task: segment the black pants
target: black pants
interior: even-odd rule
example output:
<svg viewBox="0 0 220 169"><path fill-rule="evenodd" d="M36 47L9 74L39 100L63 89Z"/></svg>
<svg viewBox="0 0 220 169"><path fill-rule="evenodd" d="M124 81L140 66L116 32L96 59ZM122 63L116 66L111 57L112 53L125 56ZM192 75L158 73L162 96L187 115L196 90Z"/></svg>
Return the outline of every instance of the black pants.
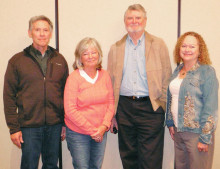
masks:
<svg viewBox="0 0 220 169"><path fill-rule="evenodd" d="M164 140L164 126L163 128L164 120L164 112L161 107L156 111L153 110L152 105L149 98L142 100L134 100L130 98L124 96L120 96L117 112L116 118L117 118L118 125L119 131L118 129L119 147L120 155L124 169L162 169L163 150Z"/></svg>

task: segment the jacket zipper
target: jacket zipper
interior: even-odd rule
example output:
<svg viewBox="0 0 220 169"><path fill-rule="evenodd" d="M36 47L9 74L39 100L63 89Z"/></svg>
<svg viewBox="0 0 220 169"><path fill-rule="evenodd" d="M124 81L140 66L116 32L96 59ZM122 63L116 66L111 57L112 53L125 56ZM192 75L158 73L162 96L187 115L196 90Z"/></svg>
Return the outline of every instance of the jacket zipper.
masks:
<svg viewBox="0 0 220 169"><path fill-rule="evenodd" d="M45 122L44 122L46 125L46 77L44 75L44 106L45 118Z"/></svg>
<svg viewBox="0 0 220 169"><path fill-rule="evenodd" d="M51 59L53 56L51 53L51 57L48 58L47 63L46 74L45 76L42 70L40 65L34 57L29 54L33 60L37 65L39 67L40 71L43 76L44 83L43 81L44 85L44 109L45 117L44 121L45 119L44 123L46 124L46 103L47 105L46 100L46 76L48 72L48 64Z"/></svg>

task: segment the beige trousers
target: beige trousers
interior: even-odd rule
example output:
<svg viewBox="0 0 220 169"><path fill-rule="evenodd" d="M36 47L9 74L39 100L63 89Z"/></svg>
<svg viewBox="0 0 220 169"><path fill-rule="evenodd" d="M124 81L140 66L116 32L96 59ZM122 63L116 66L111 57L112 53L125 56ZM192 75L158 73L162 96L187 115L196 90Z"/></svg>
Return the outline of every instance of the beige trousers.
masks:
<svg viewBox="0 0 220 169"><path fill-rule="evenodd" d="M199 138L199 134L194 133L190 132L177 132L175 127L174 141L175 151L175 169L210 169L212 168L212 164L214 151L214 135L213 133L212 140L212 144L209 145L208 152L199 152L197 146Z"/></svg>

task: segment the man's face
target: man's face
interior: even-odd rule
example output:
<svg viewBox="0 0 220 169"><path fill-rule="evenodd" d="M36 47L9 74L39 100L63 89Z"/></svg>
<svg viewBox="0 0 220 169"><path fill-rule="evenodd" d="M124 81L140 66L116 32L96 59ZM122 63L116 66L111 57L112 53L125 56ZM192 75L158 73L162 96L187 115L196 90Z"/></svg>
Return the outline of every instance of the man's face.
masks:
<svg viewBox="0 0 220 169"><path fill-rule="evenodd" d="M130 33L132 33L144 31L144 29L146 25L146 18L144 17L142 12L141 11L131 10L132 11L127 11L125 18L125 24L126 30Z"/></svg>
<svg viewBox="0 0 220 169"><path fill-rule="evenodd" d="M37 20L39 21L34 22L32 26L32 29L28 31L29 35L29 37L33 39L33 45L36 49L43 48L47 47L52 36L52 30L50 30L50 26L47 21L41 20Z"/></svg>

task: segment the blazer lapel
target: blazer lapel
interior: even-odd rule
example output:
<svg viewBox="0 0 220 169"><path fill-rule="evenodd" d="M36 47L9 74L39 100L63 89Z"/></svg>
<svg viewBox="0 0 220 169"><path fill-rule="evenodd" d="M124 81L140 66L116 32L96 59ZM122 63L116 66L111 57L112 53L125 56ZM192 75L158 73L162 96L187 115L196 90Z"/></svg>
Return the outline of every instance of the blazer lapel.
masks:
<svg viewBox="0 0 220 169"><path fill-rule="evenodd" d="M117 79L119 87L120 87L122 78L124 63L125 47L127 35L125 35L121 40L117 42L116 47L117 45L116 51L117 49L116 54L117 52L116 64L117 66L116 67L118 75L117 74L118 79Z"/></svg>
<svg viewBox="0 0 220 169"><path fill-rule="evenodd" d="M151 48L151 47L153 40L147 32L145 30L145 59L147 64L148 58L149 60L149 55Z"/></svg>

